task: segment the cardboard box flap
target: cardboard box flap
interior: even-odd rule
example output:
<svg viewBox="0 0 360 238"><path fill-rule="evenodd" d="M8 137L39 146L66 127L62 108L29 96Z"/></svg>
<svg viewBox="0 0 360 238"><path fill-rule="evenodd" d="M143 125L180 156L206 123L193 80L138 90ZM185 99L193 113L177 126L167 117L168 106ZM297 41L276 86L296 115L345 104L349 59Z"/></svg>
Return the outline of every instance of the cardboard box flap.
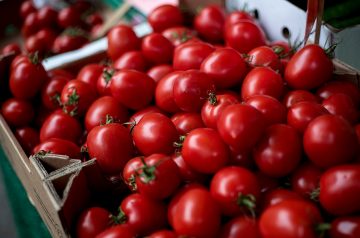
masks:
<svg viewBox="0 0 360 238"><path fill-rule="evenodd" d="M343 80L347 80L352 82L352 83L356 84L357 87L360 88L360 71L344 63L337 59L333 59L334 67L335 65L334 78L336 79Z"/></svg>

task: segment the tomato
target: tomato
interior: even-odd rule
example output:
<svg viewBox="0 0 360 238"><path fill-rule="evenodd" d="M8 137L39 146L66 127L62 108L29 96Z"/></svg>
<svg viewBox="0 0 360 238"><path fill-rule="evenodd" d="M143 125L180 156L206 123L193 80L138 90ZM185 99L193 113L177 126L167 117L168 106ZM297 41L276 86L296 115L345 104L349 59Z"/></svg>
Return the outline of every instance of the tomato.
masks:
<svg viewBox="0 0 360 238"><path fill-rule="evenodd" d="M169 230L161 230L157 231L148 236L148 238L178 238L177 234L173 231Z"/></svg>
<svg viewBox="0 0 360 238"><path fill-rule="evenodd" d="M10 126L19 127L26 126L30 124L30 123L34 118L35 112L34 114L34 109L31 103L28 102L23 100L14 98L10 98L2 104L1 111L1 113L6 121Z"/></svg>
<svg viewBox="0 0 360 238"><path fill-rule="evenodd" d="M217 203L212 198L209 191L198 185L193 184L179 191L172 199L169 205L168 212L168 220L176 233L181 236L185 236L201 238L206 238L215 237L220 227L220 210Z"/></svg>
<svg viewBox="0 0 360 238"><path fill-rule="evenodd" d="M318 45L311 44L306 46L294 54L288 63L285 71L284 78L287 83L291 87L295 89L301 89L308 90L313 89L318 87L327 81L331 79L333 71L334 66L331 60L327 55L325 51Z"/></svg>
<svg viewBox="0 0 360 238"><path fill-rule="evenodd" d="M121 175L124 181L131 191L135 192L137 191L136 178L137 171L144 165L144 157L142 156L136 156L138 157L131 158L125 165Z"/></svg>
<svg viewBox="0 0 360 238"><path fill-rule="evenodd" d="M149 76L157 83L165 76L170 73L173 72L173 69L171 65L163 64L162 65L158 65L154 66L147 71L148 76Z"/></svg>
<svg viewBox="0 0 360 238"><path fill-rule="evenodd" d="M123 54L128 51L136 50L140 49L140 40L132 29L131 27L124 25L119 25L111 29L107 35L108 46L107 53L110 58L114 61L118 58ZM118 40L121 39L123 40Z"/></svg>
<svg viewBox="0 0 360 238"><path fill-rule="evenodd" d="M195 171L191 168L189 166L184 160L181 154L182 153L174 153L172 157L172 158L177 165L178 166L182 182L183 181L189 183L203 183L207 177L207 176L201 173L199 173Z"/></svg>
<svg viewBox="0 0 360 238"><path fill-rule="evenodd" d="M104 231L95 237L98 238L132 238L136 237L136 234L131 227L125 224L120 224L122 225L116 225L109 228Z"/></svg>
<svg viewBox="0 0 360 238"><path fill-rule="evenodd" d="M262 113L266 121L266 125L270 125L278 123L284 123L286 120L286 109L284 105L282 104L276 99L270 96L264 95L256 95L248 98L245 103L251 106L252 106L258 110Z"/></svg>
<svg viewBox="0 0 360 238"><path fill-rule="evenodd" d="M329 114L328 110L323 106L314 102L306 101L301 102L297 103L289 108L287 115L287 123L295 129L302 134L303 134L308 125L311 121L317 117L322 115Z"/></svg>
<svg viewBox="0 0 360 238"><path fill-rule="evenodd" d="M12 53L15 55L19 55L21 53L21 49L19 45L16 43L10 43L6 45L1 49L1 54L6 55Z"/></svg>
<svg viewBox="0 0 360 238"><path fill-rule="evenodd" d="M156 200L161 200L167 198L172 195L180 184L181 180L180 172L178 167L176 163L170 157L163 154L153 154L143 159L143 163L139 169L137 170L135 175L136 179L137 191L142 194L149 198Z"/></svg>
<svg viewBox="0 0 360 238"><path fill-rule="evenodd" d="M58 54L74 50L80 48L85 45L89 41L81 30L75 29L70 28L69 31L65 31L64 33L57 36L53 43L52 50L55 54Z"/></svg>
<svg viewBox="0 0 360 238"><path fill-rule="evenodd" d="M254 146L260 139L265 129L265 119L261 112L251 106L247 105L238 104L234 104L229 106L224 109L218 120L217 125L218 131L222 139L231 147L237 151L245 152L254 147Z"/></svg>
<svg viewBox="0 0 360 238"><path fill-rule="evenodd" d="M85 128L89 131L96 126L106 123L107 119L110 119L118 123L123 123L127 122L129 117L127 109L122 105L114 98L110 96L105 96L99 98L93 102L87 111L85 117Z"/></svg>
<svg viewBox="0 0 360 238"><path fill-rule="evenodd" d="M209 128L199 128L191 131L186 137L183 143L181 153L184 160L190 167L196 171L201 173L210 174L214 173L220 169L228 162L229 158L229 151L228 147L222 140L220 136L216 130Z"/></svg>
<svg viewBox="0 0 360 238"><path fill-rule="evenodd" d="M303 143L306 154L311 161L317 166L321 168L328 168L337 165L346 163L355 158L357 151L358 144L355 131L349 123L341 117L333 115L323 115L316 118L309 123L304 133Z"/></svg>
<svg viewBox="0 0 360 238"><path fill-rule="evenodd" d="M312 198L316 189L320 186L319 185L320 178L323 172L322 170L318 168L313 164L309 162L306 162L297 168L293 173L291 177L291 187L293 191L305 198Z"/></svg>
<svg viewBox="0 0 360 238"><path fill-rule="evenodd" d="M23 19L24 19L31 13L36 12L36 8L32 5L32 1L28 0L27 1L23 1L21 5L20 6L20 14Z"/></svg>
<svg viewBox="0 0 360 238"><path fill-rule="evenodd" d="M42 55L46 52L45 45L41 40L40 41L36 35L32 35L27 38L26 37L25 44L25 48L28 53L33 53L37 52L41 55Z"/></svg>
<svg viewBox="0 0 360 238"><path fill-rule="evenodd" d="M235 24L239 22L241 22L245 20L252 21L254 22L255 20L252 15L251 16L248 12L241 10L237 10L232 12L226 16L225 24L225 28L230 27L230 26Z"/></svg>
<svg viewBox="0 0 360 238"><path fill-rule="evenodd" d="M269 67L275 71L279 72L281 68L281 64L279 56L276 53L273 49L267 46L260 46L251 50L248 54L248 61L250 65L250 66L255 67L263 66L264 67Z"/></svg>
<svg viewBox="0 0 360 238"><path fill-rule="evenodd" d="M211 42L218 42L223 40L223 29L225 21L225 14L220 6L216 5L209 5L200 10L202 11L200 11L195 17L194 22L194 27L199 34L208 41Z"/></svg>
<svg viewBox="0 0 360 238"><path fill-rule="evenodd" d="M52 27L56 25L56 23L58 15L57 11L48 6L43 6L45 7L40 8L38 12L37 11L37 16L39 23L39 25L48 27Z"/></svg>
<svg viewBox="0 0 360 238"><path fill-rule="evenodd" d="M61 105L60 98L61 93L65 85L69 82L69 78L62 76L56 76L44 84L41 90L41 97L42 103L47 109L52 110L58 109Z"/></svg>
<svg viewBox="0 0 360 238"><path fill-rule="evenodd" d="M150 106L143 109L139 110L130 117L129 122L133 122L135 125L139 123L139 122L146 114L155 113L161 113L165 115L165 113L157 107L155 106Z"/></svg>
<svg viewBox="0 0 360 238"><path fill-rule="evenodd" d="M256 209L256 204L259 199L260 191L260 187L258 183L255 175L250 171L244 168L235 166L231 166L223 168L216 172L211 181L210 186L210 191L211 195L215 201L217 201L221 208L222 214L228 216L234 216L249 212L254 213L255 207Z"/></svg>
<svg viewBox="0 0 360 238"><path fill-rule="evenodd" d="M53 43L55 41L57 34L52 29L48 28L43 28L36 33L36 38L45 46L41 46L45 49L45 53L49 53L52 49Z"/></svg>
<svg viewBox="0 0 360 238"><path fill-rule="evenodd" d="M103 208L99 207L90 207L82 212L80 216L77 221L76 228L76 233L77 237L82 238L92 238L96 236L108 228L111 224L111 213Z"/></svg>
<svg viewBox="0 0 360 238"><path fill-rule="evenodd" d="M289 92L284 96L283 103L287 108L289 108L297 103L307 101L305 102L310 102L319 103L319 101L315 95L308 91L302 90L293 90Z"/></svg>
<svg viewBox="0 0 360 238"><path fill-rule="evenodd" d="M102 96L111 96L111 91L110 87L112 76L114 75L115 71L113 68L105 68L104 67L103 72L99 77L97 81L96 88L97 86L97 93Z"/></svg>
<svg viewBox="0 0 360 238"><path fill-rule="evenodd" d="M204 72L213 78L215 84L218 89L223 89L230 88L234 86L239 85L242 81L247 71L247 67L245 61L239 53L233 49L229 48L224 48L216 50L207 57L202 63L200 69L203 73Z"/></svg>
<svg viewBox="0 0 360 238"><path fill-rule="evenodd" d="M262 210L264 210L269 207L280 203L287 200L302 200L302 197L298 194L293 191L279 188L270 191L266 193L262 200Z"/></svg>
<svg viewBox="0 0 360 238"><path fill-rule="evenodd" d="M146 156L156 153L171 154L174 150L173 143L177 141L179 136L177 130L175 126L169 118L160 113L150 113L143 116L141 120L136 124L132 132L133 138L135 145L142 154Z"/></svg>
<svg viewBox="0 0 360 238"><path fill-rule="evenodd" d="M76 119L60 110L57 110L47 117L45 121L40 130L40 141L43 142L49 139L54 138L58 138L68 140L73 142L78 143L82 134L82 130L80 122Z"/></svg>
<svg viewBox="0 0 360 238"><path fill-rule="evenodd" d="M157 106L163 110L170 113L174 113L180 111L180 109L175 103L173 90L176 79L180 77L182 73L181 71L176 71L170 73L166 75L162 78L159 81L156 86L155 93L155 101Z"/></svg>
<svg viewBox="0 0 360 238"><path fill-rule="evenodd" d="M102 16L98 13L94 13L86 17L85 22L86 20L86 22L89 26L93 26L98 25L103 23L103 19Z"/></svg>
<svg viewBox="0 0 360 238"><path fill-rule="evenodd" d="M202 42L188 42L183 44L176 47L174 53L173 62L173 66L175 70L201 69L200 68L200 67L202 63L215 49L212 45Z"/></svg>
<svg viewBox="0 0 360 238"><path fill-rule="evenodd" d="M359 119L359 115L360 115L358 110L355 106L353 102L350 97L345 94L339 93L335 93L327 98L327 99L323 100L322 104L331 114L340 116L342 117L350 123L352 124L356 124L357 123Z"/></svg>
<svg viewBox="0 0 360 238"><path fill-rule="evenodd" d="M126 220L126 224L132 229L139 235L143 237L148 234L152 232L165 227L166 223L166 206L161 202L155 201L150 199L143 195L139 194L131 194L124 199L121 203L120 208L123 215Z"/></svg>
<svg viewBox="0 0 360 238"><path fill-rule="evenodd" d="M286 62L291 58L295 50L292 47L288 42L283 41L279 40L281 41L272 41L270 45L273 50L279 55L282 60L286 60Z"/></svg>
<svg viewBox="0 0 360 238"><path fill-rule="evenodd" d="M249 72L246 76L243 82L241 89L241 95L243 100L247 100L250 96L259 95L266 95L271 96L279 100L282 96L284 92L284 88L283 81L280 75L271 69L266 67L256 67Z"/></svg>
<svg viewBox="0 0 360 238"><path fill-rule="evenodd" d="M253 49L259 46L266 45L266 41L265 34L259 26L252 22L248 20L243 20L231 25L225 29L225 40L227 45L235 49L241 53L247 53Z"/></svg>
<svg viewBox="0 0 360 238"><path fill-rule="evenodd" d="M114 74L111 80L110 88L112 96L125 106L129 108L134 110L138 110L143 108L147 106L151 101L153 97L155 90L155 82L148 76L144 73L133 70L120 70Z"/></svg>
<svg viewBox="0 0 360 238"><path fill-rule="evenodd" d="M32 152L35 146L39 144L39 132L33 128L29 127L23 127L15 130L14 134L17 140L20 144L23 149L27 155L30 155Z"/></svg>
<svg viewBox="0 0 360 238"><path fill-rule="evenodd" d="M204 73L197 70L188 70L180 73L174 83L173 90L174 101L179 108L184 111L189 112L196 112L201 110L202 106L207 99L210 95L215 93L215 87L214 83L210 77Z"/></svg>
<svg viewBox="0 0 360 238"><path fill-rule="evenodd" d="M151 12L150 12L148 16L148 20L151 26L155 32L161 32L166 29L172 27L179 26L183 25L183 21L184 21L182 14L179 8L175 6L166 4L165 4L158 7Z"/></svg>
<svg viewBox="0 0 360 238"><path fill-rule="evenodd" d="M33 151L33 155L41 151L50 152L54 154L57 154L66 155L73 159L80 159L80 148L74 143L70 141L62 139L56 138L52 138L50 139L45 141L36 146Z"/></svg>
<svg viewBox="0 0 360 238"><path fill-rule="evenodd" d="M141 51L128 51L119 57L114 63L114 68L118 70L125 69L131 69L143 72L145 72L146 69L149 63L148 62L144 55Z"/></svg>
<svg viewBox="0 0 360 238"><path fill-rule="evenodd" d="M35 56L30 59L22 56L16 65L16 66L12 67L9 80L10 90L14 97L21 99L33 99L40 90L42 85L47 79L47 75L45 70L41 63L39 63L39 59Z"/></svg>
<svg viewBox="0 0 360 238"><path fill-rule="evenodd" d="M169 63L171 62L173 57L174 47L172 43L169 40L159 33L152 33L148 35L142 40L142 42L141 49L143 54L148 61L154 64L162 64Z"/></svg>
<svg viewBox="0 0 360 238"><path fill-rule="evenodd" d="M79 80L70 80L64 87L61 93L61 101L64 106L65 111L73 115L77 115L81 116L84 115L90 106L96 98L96 93L90 84L84 82Z"/></svg>
<svg viewBox="0 0 360 238"><path fill-rule="evenodd" d="M97 83L98 79L103 72L104 68L104 66L97 64L89 64L82 67L77 76L77 80L82 81L91 85L94 91L96 92L97 88Z"/></svg>
<svg viewBox="0 0 360 238"><path fill-rule="evenodd" d="M200 114L196 113L184 113L180 112L175 114L171 117L171 119L177 130L180 135L185 135L189 133L193 130L197 128L201 128L205 127L205 126L201 118Z"/></svg>
<svg viewBox="0 0 360 238"><path fill-rule="evenodd" d="M133 145L129 130L119 124L113 123L94 127L88 134L86 143L88 147L88 151L91 158L96 158L98 164L102 170L106 174L115 174L120 172L124 167L126 163L132 156L134 152Z"/></svg>
<svg viewBox="0 0 360 238"><path fill-rule="evenodd" d="M38 31L40 27L38 24L37 12L35 11L36 12L32 12L27 15L24 21L21 31L22 34L25 38L33 34L34 34Z"/></svg>
<svg viewBox="0 0 360 238"><path fill-rule="evenodd" d="M228 222L223 226L219 237L222 238L236 238L240 237L255 238L260 238L260 233L258 229L258 221L252 218L250 218L246 216L240 216L234 218Z"/></svg>
<svg viewBox="0 0 360 238"><path fill-rule="evenodd" d="M323 173L320 179L320 189L319 200L322 207L328 212L334 215L348 215L360 212L360 205L358 201L360 200L360 185L358 181L360 180L360 164L354 164L352 165L340 165L329 169Z"/></svg>
<svg viewBox="0 0 360 238"><path fill-rule="evenodd" d="M331 226L331 228L329 232L331 238L355 238L360 236L360 217L358 216L353 216L351 217L340 217L332 221Z"/></svg>
<svg viewBox="0 0 360 238"><path fill-rule="evenodd" d="M186 27L180 26L182 27L172 27L167 29L162 32L162 35L172 42L172 43L175 47L184 43L192 39L197 39L196 36L196 31L193 30Z"/></svg>
<svg viewBox="0 0 360 238"><path fill-rule="evenodd" d="M72 6L64 8L63 9L59 11L57 18L57 23L60 27L64 29L69 27L82 26L83 24L81 17L81 11L77 11L79 10Z"/></svg>
<svg viewBox="0 0 360 238"><path fill-rule="evenodd" d="M319 236L316 232L316 226L322 222L322 218L320 213L316 206L311 203L307 201L299 200L287 200L272 206L268 207L262 214L260 218L259 225L260 231L263 238L283 238L287 237L308 238L315 238Z"/></svg>

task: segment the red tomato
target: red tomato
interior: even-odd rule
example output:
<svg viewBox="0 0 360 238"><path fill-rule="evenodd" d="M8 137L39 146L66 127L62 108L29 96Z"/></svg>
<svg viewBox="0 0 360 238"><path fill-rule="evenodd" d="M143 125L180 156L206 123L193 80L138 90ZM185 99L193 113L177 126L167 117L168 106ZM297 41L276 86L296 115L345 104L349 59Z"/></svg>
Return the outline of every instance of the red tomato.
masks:
<svg viewBox="0 0 360 238"><path fill-rule="evenodd" d="M136 178L137 171L143 166L144 162L144 158L143 156L139 156L131 159L126 163L122 172L122 177L127 186L129 187L132 192L136 192L137 191Z"/></svg>
<svg viewBox="0 0 360 238"><path fill-rule="evenodd" d="M6 121L10 126L19 127L21 127L29 125L30 123L34 118L35 112L34 114L34 109L31 103L28 102L23 100L14 98L10 98L2 104L1 111L1 113Z"/></svg>
<svg viewBox="0 0 360 238"><path fill-rule="evenodd" d="M54 154L57 154L66 155L73 159L80 159L80 148L74 143L70 141L62 139L57 138L53 138L48 140L41 143L34 148L33 153L34 154L35 154L41 151L50 152Z"/></svg>
<svg viewBox="0 0 360 238"><path fill-rule="evenodd" d="M60 96L63 89L65 85L69 82L69 78L62 76L56 76L44 84L41 90L41 95L42 103L47 109L52 110L58 109L61 105Z"/></svg>
<svg viewBox="0 0 360 238"><path fill-rule="evenodd" d="M80 216L77 221L76 228L76 236L79 238L92 238L96 236L108 228L111 224L111 213L108 211L100 207L91 207L82 212Z"/></svg>
<svg viewBox="0 0 360 238"><path fill-rule="evenodd" d="M23 25L21 31L22 34L25 38L31 35L36 33L39 29L41 27L38 23L37 12L35 11L30 13L29 13L26 17L23 23Z"/></svg>
<svg viewBox="0 0 360 238"><path fill-rule="evenodd" d="M284 96L283 103L287 108L289 108L297 103L307 101L305 102L310 102L319 103L319 101L317 97L315 95L308 91L302 90L293 90L289 92Z"/></svg>
<svg viewBox="0 0 360 238"><path fill-rule="evenodd" d="M30 127L22 127L24 128L19 128L15 130L14 134L17 140L20 144L23 149L27 155L30 155L32 152L35 146L39 144L39 132L36 130Z"/></svg>
<svg viewBox="0 0 360 238"><path fill-rule="evenodd" d="M246 216L241 216L234 218L228 222L223 226L219 237L222 238L236 238L240 237L255 238L261 238L260 233L258 229L258 223L256 219L250 218Z"/></svg>
<svg viewBox="0 0 360 238"><path fill-rule="evenodd" d="M149 198L156 200L161 200L166 198L172 195L180 184L181 180L180 172L178 167L174 161L169 157L163 154L152 154L144 159L141 167L137 171L135 176L136 178L137 191L141 194Z"/></svg>
<svg viewBox="0 0 360 238"><path fill-rule="evenodd" d="M256 95L248 98L245 103L251 106L252 106L258 110L262 113L266 121L266 125L270 125L278 123L284 123L286 120L286 109L284 105L282 104L276 99L270 96L264 95Z"/></svg>
<svg viewBox="0 0 360 238"><path fill-rule="evenodd" d="M56 23L58 15L57 11L48 6L43 6L45 7L40 8L37 14L38 22L39 20L39 25L48 27L52 27L56 25Z"/></svg>
<svg viewBox="0 0 360 238"><path fill-rule="evenodd" d="M58 54L74 50L80 48L90 41L84 36L84 32L83 34L81 29L79 32L77 29L71 29L67 32L64 32L64 33L57 36L53 43L52 50L55 54Z"/></svg>
<svg viewBox="0 0 360 238"><path fill-rule="evenodd" d="M163 203L156 201L150 199L143 195L139 194L131 194L124 199L121 203L120 208L123 213L123 215L126 219L126 224L132 229L139 235L143 237L152 232L165 227L166 223L166 207Z"/></svg>
<svg viewBox="0 0 360 238"><path fill-rule="evenodd" d="M57 24L64 29L69 27L82 26L83 24L81 17L82 13L81 15L82 12L72 6L64 8L60 11L59 12L57 18Z"/></svg>
<svg viewBox="0 0 360 238"><path fill-rule="evenodd" d="M233 166L223 168L216 172L211 181L210 188L211 195L215 201L217 201L221 208L222 214L228 216L234 216L250 212L254 214L257 202L259 198L260 194L260 187L258 183L255 175L250 171L244 168Z"/></svg>
<svg viewBox="0 0 360 238"><path fill-rule="evenodd" d="M323 106L317 103L308 101L305 101L297 103L289 108L287 115L287 123L295 129L302 134L303 134L309 123L317 117L322 115L329 114L328 110Z"/></svg>
<svg viewBox="0 0 360 238"><path fill-rule="evenodd" d="M61 101L64 106L64 108L67 112L71 114L75 114L80 116L84 115L90 106L96 98L96 93L90 84L84 82L79 80L70 80L64 87L61 93Z"/></svg>
<svg viewBox="0 0 360 238"><path fill-rule="evenodd" d="M174 114L171 118L171 119L177 130L180 135L185 135L189 133L193 130L197 128L201 128L205 127L205 126L201 118L200 114L196 113L180 113L182 112Z"/></svg>
<svg viewBox="0 0 360 238"><path fill-rule="evenodd" d="M254 149L253 154L254 158L259 169L264 173L272 177L281 177L285 176L289 174L296 168L300 161L301 157L302 150L301 139L296 130L289 126L284 124L275 124L267 128L262 138L259 142Z"/></svg>
<svg viewBox="0 0 360 238"><path fill-rule="evenodd" d="M215 86L212 78L204 73L197 70L188 70L180 73L174 83L173 90L174 101L178 107L184 111L189 112L195 112L200 111L203 105L207 99L210 95L215 93Z"/></svg>
<svg viewBox="0 0 360 238"><path fill-rule="evenodd" d="M20 14L23 19L24 19L31 13L36 12L36 8L32 5L32 1L28 0L27 1L23 1L20 7Z"/></svg>
<svg viewBox="0 0 360 238"><path fill-rule="evenodd" d="M166 29L172 27L179 26L183 25L183 21L184 21L182 14L179 8L175 6L166 4L165 4L158 7L151 12L148 16L148 20L151 26L155 32L161 32Z"/></svg>
<svg viewBox="0 0 360 238"><path fill-rule="evenodd" d="M320 213L316 206L311 203L307 201L299 200L287 200L272 206L268 207L262 214L260 218L259 225L260 231L263 238L283 238L287 237L308 238L315 238L319 236L316 232L316 225L318 225L322 222L322 218Z"/></svg>
<svg viewBox="0 0 360 238"><path fill-rule="evenodd" d="M215 49L212 45L202 42L190 42L183 44L176 47L174 53L173 62L173 66L175 70L201 69L200 68L200 67L202 63Z"/></svg>
<svg viewBox="0 0 360 238"><path fill-rule="evenodd" d="M42 56L45 52L46 51L45 47L46 45L40 40L39 39L36 34L34 35L32 35L27 38L26 37L25 44L25 48L28 53L33 53L37 52Z"/></svg>
<svg viewBox="0 0 360 238"><path fill-rule="evenodd" d="M322 175L323 171L315 166L314 164L307 162L297 168L293 173L291 177L291 187L293 191L305 198L312 198L316 189L319 187L319 183L321 175Z"/></svg>
<svg viewBox="0 0 360 238"><path fill-rule="evenodd" d="M260 46L251 50L248 54L248 61L251 67L258 67L260 66L265 67L269 67L275 71L279 72L281 68L281 64L279 56L275 53L273 49L267 46Z"/></svg>
<svg viewBox="0 0 360 238"><path fill-rule="evenodd" d="M247 20L239 21L239 22L229 26L230 27L225 28L225 40L227 45L235 49L241 53L247 53L256 47L261 46L266 44L265 34L259 26L252 22Z"/></svg>
<svg viewBox="0 0 360 238"><path fill-rule="evenodd" d="M112 96L125 106L129 108L134 110L138 110L147 106L151 101L153 97L155 89L155 82L148 76L144 73L133 70L120 70L113 75L110 86Z"/></svg>
<svg viewBox="0 0 360 238"><path fill-rule="evenodd" d="M166 75L162 78L159 81L156 86L155 93L155 101L157 106L163 110L170 113L174 113L180 111L180 109L175 103L173 90L174 88L174 84L177 78L181 76L182 72L183 71L176 71L170 73Z"/></svg>
<svg viewBox="0 0 360 238"><path fill-rule="evenodd" d="M155 106L150 106L143 109L139 110L130 117L129 122L133 122L135 125L139 123L139 122L146 114L153 113L160 113L165 115L166 114L157 107Z"/></svg>
<svg viewBox="0 0 360 238"><path fill-rule="evenodd" d="M10 43L6 45L1 49L1 54L6 55L12 53L15 55L19 55L21 53L21 49L19 45L16 43Z"/></svg>
<svg viewBox="0 0 360 238"><path fill-rule="evenodd" d="M142 42L141 49L143 54L148 61L154 64L162 64L169 63L171 62L173 57L174 47L172 43L169 40L159 33L152 33L148 35L142 40Z"/></svg>
<svg viewBox="0 0 360 238"><path fill-rule="evenodd" d="M88 134L86 143L88 147L88 151L91 158L96 158L98 164L102 170L106 174L115 174L120 172L124 167L126 163L132 156L134 151L133 147L133 143L130 134L129 130L119 124L113 123L101 126L97 126L92 129Z"/></svg>
<svg viewBox="0 0 360 238"><path fill-rule="evenodd" d="M148 238L178 238L177 234L173 231L167 230L159 230L161 231L157 231L148 236Z"/></svg>
<svg viewBox="0 0 360 238"><path fill-rule="evenodd" d="M184 43L192 39L197 39L196 36L196 31L193 30L186 27L180 26L182 27L175 27L169 28L163 31L162 34L165 37L170 41L172 42L175 47Z"/></svg>
<svg viewBox="0 0 360 238"><path fill-rule="evenodd" d="M157 83L165 76L170 73L173 72L173 69L171 65L164 64L162 65L158 65L154 66L147 71L148 76L149 76Z"/></svg>
<svg viewBox="0 0 360 238"><path fill-rule="evenodd" d="M150 113L143 116L141 120L136 124L132 132L133 138L135 145L142 154L146 156L156 153L171 154L174 150L173 143L177 141L179 137L177 130L175 126L169 118L160 113Z"/></svg>
<svg viewBox="0 0 360 238"><path fill-rule="evenodd" d="M288 63L285 71L284 78L290 87L297 89L301 89L308 90L318 87L327 81L331 79L333 71L333 64L331 60L320 46L311 44L306 46L294 54Z"/></svg>
<svg viewBox="0 0 360 238"><path fill-rule="evenodd" d="M103 72L104 68L104 66L97 64L89 64L82 67L77 76L77 80L82 81L91 85L94 91L96 92L97 88L97 83L98 79Z"/></svg>
<svg viewBox="0 0 360 238"><path fill-rule="evenodd" d="M168 212L168 219L175 232L179 235L201 238L210 238L215 237L220 227L220 210L217 203L212 198L208 190L198 185L193 184L179 191L172 199L169 205Z"/></svg>
<svg viewBox="0 0 360 238"><path fill-rule="evenodd" d="M86 17L86 23L90 26L94 26L100 24L104 23L103 22L103 20L102 16L98 13L94 13Z"/></svg>
<svg viewBox="0 0 360 238"><path fill-rule="evenodd" d="M320 191L319 200L322 207L328 212L334 215L348 215L360 212L360 203L358 202L360 199L360 186L359 182L360 178L360 164L354 164L352 165L344 165L336 166L325 171L322 175L320 179Z"/></svg>
<svg viewBox="0 0 360 238"><path fill-rule="evenodd" d="M254 22L255 20L248 12L240 10L239 10L231 12L229 15L226 16L225 24L225 28L226 28L239 22L241 22L245 20L252 21Z"/></svg>
<svg viewBox="0 0 360 238"><path fill-rule="evenodd" d="M288 42L283 41L279 40L281 41L275 41L271 42L270 46L277 54L281 58L285 60L287 60L292 57L294 50L295 49L292 49Z"/></svg>
<svg viewBox="0 0 360 238"><path fill-rule="evenodd" d="M130 226L126 224L122 224L120 225L116 225L109 228L104 231L95 237L98 238L132 238L136 237L136 234Z"/></svg>
<svg viewBox="0 0 360 238"><path fill-rule="evenodd" d="M123 123L127 122L129 117L127 109L122 105L114 98L110 96L105 96L99 98L93 102L87 111L85 117L85 128L89 131L96 126L106 123L108 117L110 116L112 121L119 123Z"/></svg>
<svg viewBox="0 0 360 238"><path fill-rule="evenodd" d="M129 26L123 25L119 25L111 29L107 35L108 46L107 53L110 58L114 61L127 51L138 50L140 47L140 40L136 35L134 31Z"/></svg>
<svg viewBox="0 0 360 238"><path fill-rule="evenodd" d="M209 6L204 7L196 16L194 20L194 27L199 34L208 41L213 42L218 42L223 40L223 29L225 21L225 14L220 6L216 5L207 5Z"/></svg>
<svg viewBox="0 0 360 238"><path fill-rule="evenodd" d="M275 189L270 191L266 193L262 200L262 210L264 210L269 207L280 203L287 200L302 200L302 197L293 191L279 188L280 189Z"/></svg>
<svg viewBox="0 0 360 238"><path fill-rule="evenodd" d="M358 216L354 216L352 217L340 217L332 221L331 226L330 232L330 237L333 238L353 238L360 237L360 217Z"/></svg>
<svg viewBox="0 0 360 238"><path fill-rule="evenodd" d="M348 122L339 116L331 115L323 115L316 118L309 123L304 133L303 143L306 154L313 163L321 168L326 168L337 165L346 163L355 158L357 151L358 144L355 131Z"/></svg>
<svg viewBox="0 0 360 238"><path fill-rule="evenodd" d="M280 74L276 73L276 72L269 68L263 67L256 67L249 72L246 76L243 82L241 89L241 95L243 100L247 100L250 96L259 95L266 95L271 96L279 100L282 96L284 92L284 84Z"/></svg>
<svg viewBox="0 0 360 238"><path fill-rule="evenodd" d="M148 62L144 55L141 51L128 51L119 57L114 63L114 67L116 70L127 69L131 69L143 72L145 72L146 69L148 65Z"/></svg>
<svg viewBox="0 0 360 238"><path fill-rule="evenodd" d="M52 47L57 35L52 29L48 28L43 28L43 29L38 31L35 36L44 46L41 46L45 49L45 53L47 53L51 51L52 49Z"/></svg>
<svg viewBox="0 0 360 238"><path fill-rule="evenodd" d="M203 183L207 177L206 175L199 173L195 171L191 168L189 166L184 160L181 154L182 153L174 153L174 154L172 157L172 158L177 165L179 169L182 181L189 183Z"/></svg>
<svg viewBox="0 0 360 238"><path fill-rule="evenodd" d="M111 80L115 72L116 71L112 68L105 68L104 67L103 72L99 77L97 81L97 86L96 84L97 89L97 93L102 96L111 96L111 91L110 87L111 83Z"/></svg>
<svg viewBox="0 0 360 238"><path fill-rule="evenodd" d="M240 84L242 81L247 71L247 67L245 61L239 53L233 49L229 48L222 48L216 50L212 53L203 61L201 65L200 70L205 73L212 77L214 81L217 88L222 89L226 89Z"/></svg>
<svg viewBox="0 0 360 238"><path fill-rule="evenodd" d="M322 105L331 113L329 114L337 115L342 117L350 123L355 125L358 121L360 115L358 110L355 106L353 102L350 97L345 94L339 93L335 93L327 98L327 99L323 100Z"/></svg>
<svg viewBox="0 0 360 238"><path fill-rule="evenodd" d="M218 130L221 137L227 144L237 151L245 152L254 147L254 146L260 139L265 129L265 119L261 112L251 106L247 105L239 104L235 104L229 106L224 109L218 120L217 125Z"/></svg>
<svg viewBox="0 0 360 238"><path fill-rule="evenodd" d="M197 128L199 129L192 130L186 137L183 143L182 149L181 153L184 160L190 167L196 171L201 173L210 174L214 173L220 169L228 162L229 158L229 151L228 147L222 140L220 136L216 130L209 128Z"/></svg>

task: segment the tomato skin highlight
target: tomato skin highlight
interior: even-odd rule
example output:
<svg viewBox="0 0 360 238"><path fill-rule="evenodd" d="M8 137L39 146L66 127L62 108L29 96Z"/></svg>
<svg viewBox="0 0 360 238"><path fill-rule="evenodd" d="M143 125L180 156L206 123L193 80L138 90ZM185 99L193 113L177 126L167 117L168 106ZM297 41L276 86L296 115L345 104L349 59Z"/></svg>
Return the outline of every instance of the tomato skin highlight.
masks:
<svg viewBox="0 0 360 238"><path fill-rule="evenodd" d="M360 236L360 217L358 216L349 216L347 217L340 217L332 221L331 226L330 232L330 237L333 238L355 238Z"/></svg>

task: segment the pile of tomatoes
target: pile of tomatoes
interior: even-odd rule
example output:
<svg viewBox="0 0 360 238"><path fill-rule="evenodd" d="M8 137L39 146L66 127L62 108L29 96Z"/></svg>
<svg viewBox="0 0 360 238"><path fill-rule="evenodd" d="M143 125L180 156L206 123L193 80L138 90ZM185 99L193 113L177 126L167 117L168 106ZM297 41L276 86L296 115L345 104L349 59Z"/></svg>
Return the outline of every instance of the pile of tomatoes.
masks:
<svg viewBox="0 0 360 238"><path fill-rule="evenodd" d="M82 212L75 225L76 237L131 237L171 238L176 237L208 238L213 237L230 238L305 238L322 237L341 238L360 237L360 126L359 122L360 92L356 85L348 81L332 79L334 67L330 58L331 50L310 44L295 52L286 42L268 42L262 28L251 15L241 10L226 15L220 7L212 5L203 8L190 24L186 23L182 12L176 6L164 5L154 10L147 18L154 32L140 39L129 26L117 25L108 34L108 55L113 64L87 64L76 74L62 70L46 72L35 56L18 55L11 63L9 85L13 97L2 103L2 114L27 153L49 153L64 154L80 159L95 158L104 175L122 180L127 187L127 191L117 198L118 204L113 208L93 201L92 206Z"/></svg>

